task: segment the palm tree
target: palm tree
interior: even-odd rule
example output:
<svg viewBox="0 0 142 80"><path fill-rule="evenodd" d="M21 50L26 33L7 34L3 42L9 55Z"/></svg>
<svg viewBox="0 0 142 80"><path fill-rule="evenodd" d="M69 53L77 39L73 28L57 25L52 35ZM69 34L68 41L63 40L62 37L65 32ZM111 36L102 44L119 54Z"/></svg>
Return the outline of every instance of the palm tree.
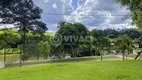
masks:
<svg viewBox="0 0 142 80"><path fill-rule="evenodd" d="M131 42L131 38L129 36L125 35L121 35L117 38L116 45L117 46L119 50L121 50L123 58L124 61L125 59L126 51L131 52L132 52L132 50L131 45L132 47Z"/></svg>
<svg viewBox="0 0 142 80"><path fill-rule="evenodd" d="M126 52L126 61L127 59L127 55L133 52L134 46L129 45L128 47L127 45Z"/></svg>
<svg viewBox="0 0 142 80"><path fill-rule="evenodd" d="M110 40L109 39L104 37L101 37L97 39L97 45L100 52L101 58L101 62L103 59L103 57L104 51L110 48Z"/></svg>
<svg viewBox="0 0 142 80"><path fill-rule="evenodd" d="M104 50L109 48L110 46L110 40L107 38L105 38L103 32L101 30L97 30L95 29L91 31L91 35L93 36L94 40L93 39L93 44L98 52L99 52L101 57L101 62L103 59L103 54Z"/></svg>

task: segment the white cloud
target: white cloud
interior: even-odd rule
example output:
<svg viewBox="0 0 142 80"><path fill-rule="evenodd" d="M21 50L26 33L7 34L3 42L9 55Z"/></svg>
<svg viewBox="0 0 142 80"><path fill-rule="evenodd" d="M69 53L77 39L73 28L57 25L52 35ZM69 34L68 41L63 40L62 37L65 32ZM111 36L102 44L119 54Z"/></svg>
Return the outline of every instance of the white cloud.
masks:
<svg viewBox="0 0 142 80"><path fill-rule="evenodd" d="M57 5L55 4L53 4L53 8L57 8Z"/></svg>
<svg viewBox="0 0 142 80"><path fill-rule="evenodd" d="M124 7L120 8L121 7L120 5L113 2L113 0L78 0L77 3L77 8L73 8L74 5L72 5L73 1L74 0L34 0L37 4L39 6L43 9L44 12L43 13L63 14L67 14L65 15L53 15L43 14L42 16L42 20L49 25L47 25L49 29L49 30L56 31L55 24L59 23L61 21L76 22L80 22L87 26L89 30L93 29L94 28L104 29L105 28L133 28L136 26L131 26L129 23L131 22L131 19L126 20L122 21L123 15L125 15L130 12ZM54 26L54 27L50 27L53 26ZM129 27L128 25L129 24Z"/></svg>
<svg viewBox="0 0 142 80"><path fill-rule="evenodd" d="M0 28L14 28L15 26L11 24L6 24L2 25L1 23Z"/></svg>
<svg viewBox="0 0 142 80"><path fill-rule="evenodd" d="M50 2L49 1L49 0L45 0L44 3Z"/></svg>
<svg viewBox="0 0 142 80"><path fill-rule="evenodd" d="M0 17L0 22L2 22L2 19Z"/></svg>
<svg viewBox="0 0 142 80"><path fill-rule="evenodd" d="M78 6L76 10L73 10L75 11L71 13L71 16L67 16L65 19L70 22L80 22L87 26L89 29L96 28L102 29L107 28L134 28L137 26L131 26L129 23L132 22L129 20L131 19L126 20L122 20L124 16L128 13L130 12L124 7L120 8L121 7L120 5L113 2L113 0L78 0ZM130 25L128 27L128 24Z"/></svg>
<svg viewBox="0 0 142 80"><path fill-rule="evenodd" d="M55 31L49 30L46 32L53 33L57 33Z"/></svg>
<svg viewBox="0 0 142 80"><path fill-rule="evenodd" d="M48 31L52 32L56 32L57 30L57 24L55 23L56 24L46 22L47 25L49 30Z"/></svg>

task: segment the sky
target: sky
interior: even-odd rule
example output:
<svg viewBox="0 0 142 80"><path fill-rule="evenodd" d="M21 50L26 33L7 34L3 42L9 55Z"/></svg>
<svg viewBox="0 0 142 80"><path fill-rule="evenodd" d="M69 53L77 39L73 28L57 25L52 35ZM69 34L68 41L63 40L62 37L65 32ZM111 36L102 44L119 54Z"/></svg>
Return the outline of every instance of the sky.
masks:
<svg viewBox="0 0 142 80"><path fill-rule="evenodd" d="M62 21L65 21L73 23L74 22L78 22L84 24L89 30L96 29L101 29L112 28L116 29L121 28L119 29L130 28L135 28L135 26L133 26L129 23L131 23L131 19L128 19L124 20L125 15L129 13L129 9L128 11L126 7L123 7L119 4L117 4L113 1L115 0L33 0L36 5L40 7L43 11L41 21L42 21L47 24L48 30L50 32L56 32L57 30L57 24Z"/></svg>

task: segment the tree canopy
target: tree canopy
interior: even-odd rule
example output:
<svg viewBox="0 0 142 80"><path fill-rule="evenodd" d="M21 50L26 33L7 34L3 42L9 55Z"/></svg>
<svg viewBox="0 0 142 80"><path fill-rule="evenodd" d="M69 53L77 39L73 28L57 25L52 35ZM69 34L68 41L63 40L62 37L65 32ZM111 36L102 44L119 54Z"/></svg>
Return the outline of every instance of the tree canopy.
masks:
<svg viewBox="0 0 142 80"><path fill-rule="evenodd" d="M131 11L130 13L131 19L132 17L133 24L136 24L138 28L142 30L142 1L140 0L115 0L116 2L121 4L123 6L127 6L127 8Z"/></svg>
<svg viewBox="0 0 142 80"><path fill-rule="evenodd" d="M17 33L19 32L15 30L11 30L7 31L8 30L4 31L1 31L0 34L0 48L2 48L3 46L3 48L8 45L12 44L16 44L18 41L19 43L19 41L21 38L20 34Z"/></svg>

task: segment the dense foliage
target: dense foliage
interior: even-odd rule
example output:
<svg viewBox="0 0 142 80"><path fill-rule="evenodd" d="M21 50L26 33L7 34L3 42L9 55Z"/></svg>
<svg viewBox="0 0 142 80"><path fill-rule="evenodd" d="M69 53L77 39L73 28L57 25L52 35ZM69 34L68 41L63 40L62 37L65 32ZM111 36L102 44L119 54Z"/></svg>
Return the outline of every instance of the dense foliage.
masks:
<svg viewBox="0 0 142 80"><path fill-rule="evenodd" d="M129 15L132 19L134 25L135 23L139 29L142 29L142 0L115 0L116 2L121 4L123 6L127 6L127 8L131 11Z"/></svg>
<svg viewBox="0 0 142 80"><path fill-rule="evenodd" d="M59 29L55 34L46 32L47 33L42 34L31 32L31 31L25 34L27 35L26 41L25 54L23 57L26 59L28 59L28 57L33 57L31 56L37 57L38 60L40 56L41 57L44 57L46 60L49 55L51 56L55 55L58 56L62 56L64 59L66 55L71 55L71 57L79 57L86 56L99 55L103 56L105 54L110 53L110 50L114 49L119 52L117 53L123 52L124 55L123 56L127 54L132 53L134 45L134 44L138 44L140 48L142 44L142 42L141 44L142 39L141 35L142 33L140 32L136 29L122 29L124 30L108 29L100 30L94 29L90 31L85 27L87 26L80 24L82 23L72 23L62 22L62 25L61 22L58 26ZM1 38L1 45L0 43L1 49L4 45L9 45L12 49L12 47L14 44L16 48L19 48L17 47L23 44L22 38L23 39L20 35L17 30L4 30L0 29L2 30L0 34ZM58 36L59 33L61 35L63 39L60 44L56 47L50 42L50 38ZM85 38L87 36L91 36L92 41L90 42L83 42L76 39L80 39L79 37ZM69 40L65 39L66 36L68 39L68 36L71 36L72 42ZM9 35L7 36L3 37L5 36L3 35ZM3 41L5 40L7 40L8 41Z"/></svg>
<svg viewBox="0 0 142 80"><path fill-rule="evenodd" d="M2 29L0 29L0 48L2 49L7 47L5 46L9 46L11 48L17 48L21 50L22 56L23 61L28 59L30 57L37 57L38 60L40 56L44 56L46 60L48 56L54 56L54 55L63 57L64 58L68 55L72 57L77 57L88 56L97 55L101 56L101 61L104 54L110 53L111 50L117 50L123 54L123 60L125 55L128 53L132 53L134 45L138 43L138 47L142 47L142 33L140 32L136 29L117 29L119 30L113 29L106 29L102 30L94 29L90 31L88 30L86 26L80 23L76 23L60 22L57 27L58 31L54 34L51 36L46 33L47 29L46 24L41 21L40 20L42 11L39 7L34 4L33 0L0 0L0 19L2 19L0 22L2 25L5 24L10 24L15 25L16 30ZM140 29L142 24L141 25L142 19L141 17L142 13L142 9L141 0L116 0L116 2L120 2L123 6L127 6L130 11L131 11L130 16L132 17L133 23L134 24L136 24ZM58 39L59 34L62 39L58 45L56 43L56 46L52 44L52 40L50 40L53 36L55 41L58 40Z"/></svg>

